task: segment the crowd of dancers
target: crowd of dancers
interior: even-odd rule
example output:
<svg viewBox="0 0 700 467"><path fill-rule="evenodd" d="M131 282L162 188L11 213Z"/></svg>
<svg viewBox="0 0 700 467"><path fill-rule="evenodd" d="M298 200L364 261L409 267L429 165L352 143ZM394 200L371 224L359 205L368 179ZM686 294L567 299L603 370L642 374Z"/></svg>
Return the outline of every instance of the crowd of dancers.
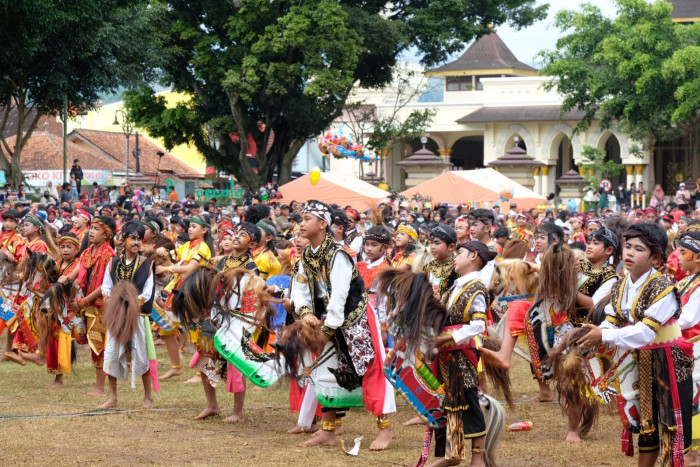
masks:
<svg viewBox="0 0 700 467"><path fill-rule="evenodd" d="M639 465L696 463L692 448L700 448L700 432L693 432L693 415L698 412L693 346L700 332L700 223L691 212L589 215L529 211L457 208L417 212L389 201L366 212L312 200L283 207L290 212L280 219L281 208L258 203L233 212L191 209L131 216L98 215L86 206L75 210L72 222L56 230L41 205L1 212L0 263L3 284L0 327L8 336L3 361L44 366L53 377L48 388L64 387L63 375L71 371L76 345L89 346L95 370L95 386L90 395L107 397L101 408L117 407L118 380L142 381L145 407L152 408L161 381L182 377L185 341L193 342L196 352L188 363L194 374L189 381L202 383L206 404L196 420L221 415L215 388L221 384L234 395L234 409L224 422L242 421L247 382L266 387L283 375L290 376L290 407L299 413L298 424L288 432L310 435L300 446L333 446L348 409L362 405L377 418L377 433L369 449L382 451L390 446L397 393L406 398L419 415L406 424L426 424L426 439L418 465L425 464L434 433L436 465L493 465L503 420L502 404L487 394L496 390L511 404L508 374L513 352L530 361L539 389L535 401L553 401L556 392L569 420L566 441L580 442L595 425L598 404L614 387L624 429L623 450L633 455L632 433L638 433ZM616 364L613 350L625 351L636 369L633 392L624 394L609 367ZM159 340L165 345L171 365L159 378L155 346ZM602 353L609 356L610 364L595 375L589 359Z"/></svg>

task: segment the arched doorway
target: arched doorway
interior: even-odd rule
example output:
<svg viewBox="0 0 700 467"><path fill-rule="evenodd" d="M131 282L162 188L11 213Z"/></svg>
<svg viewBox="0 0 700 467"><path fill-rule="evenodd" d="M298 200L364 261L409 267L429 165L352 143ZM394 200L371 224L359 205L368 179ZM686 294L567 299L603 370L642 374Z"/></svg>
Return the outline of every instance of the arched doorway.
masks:
<svg viewBox="0 0 700 467"><path fill-rule="evenodd" d="M484 168L484 139L482 134L477 136L469 136L461 138L453 144L450 157L450 161L456 170L470 170L480 168Z"/></svg>
<svg viewBox="0 0 700 467"><path fill-rule="evenodd" d="M610 133L604 145L604 150L606 154L606 159L614 162L618 164L622 164L621 157L621 153L619 140L617 138L614 134ZM621 184L625 184L625 179L626 173L623 168L619 173L611 177L612 186L616 188Z"/></svg>
<svg viewBox="0 0 700 467"><path fill-rule="evenodd" d="M556 166L556 175L555 180L561 177L571 170L578 170L573 154L573 149L570 138L562 132L561 134L556 137L554 141L555 152L554 157L555 155L557 163Z"/></svg>

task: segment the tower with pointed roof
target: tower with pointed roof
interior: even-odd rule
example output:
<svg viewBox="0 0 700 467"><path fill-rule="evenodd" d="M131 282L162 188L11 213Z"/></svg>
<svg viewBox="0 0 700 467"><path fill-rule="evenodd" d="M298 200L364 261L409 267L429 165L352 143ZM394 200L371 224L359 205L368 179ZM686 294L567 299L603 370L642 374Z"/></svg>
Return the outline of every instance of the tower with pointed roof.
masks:
<svg viewBox="0 0 700 467"><path fill-rule="evenodd" d="M534 76L538 75L538 70L520 61L500 38L496 32L491 32L475 41L458 59L434 69L428 71L425 75L435 77L445 77L446 91L467 91L484 89L480 79L486 78L524 76Z"/></svg>

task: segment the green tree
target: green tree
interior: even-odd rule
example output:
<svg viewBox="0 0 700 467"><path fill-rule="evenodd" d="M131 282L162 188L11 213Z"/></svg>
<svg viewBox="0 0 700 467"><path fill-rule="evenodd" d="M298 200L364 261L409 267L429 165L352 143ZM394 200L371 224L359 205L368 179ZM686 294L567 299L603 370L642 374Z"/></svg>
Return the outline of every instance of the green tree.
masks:
<svg viewBox="0 0 700 467"><path fill-rule="evenodd" d="M609 179L620 173L624 166L623 164L619 164L611 160L605 160L606 156L605 151L585 144L581 153L583 160L578 165L583 168L585 173L583 176L589 184L585 187L585 191L597 192L600 182L604 179ZM593 175L588 172L593 170Z"/></svg>
<svg viewBox="0 0 700 467"><path fill-rule="evenodd" d="M557 90L564 98L562 112L573 109L585 110L585 116L577 127L577 131L587 128L594 119L598 119L603 127L614 126L638 141L647 145L677 137L682 131L687 134L695 151L697 151L698 111L700 107L700 25L682 25L673 23L670 14L673 8L672 3L658 0L652 3L642 0L616 0L617 17L613 19L604 17L598 8L589 4L584 4L578 12L566 11L559 12L555 21L556 26L567 33L557 41L557 50L539 52L544 64L543 73L556 78L545 87Z"/></svg>
<svg viewBox="0 0 700 467"><path fill-rule="evenodd" d="M393 144L419 138L433 120L438 111L433 108L425 108L421 110L413 110L405 116L401 111L410 103L415 102L427 87L426 79L423 73L398 65L394 67L392 82L381 90L391 98L391 107L380 113L374 105L369 105L364 101L355 100L354 91L348 99L353 101L346 104L345 111L349 118L347 125L353 135L356 142L364 145L369 149L379 152L389 149Z"/></svg>
<svg viewBox="0 0 700 467"><path fill-rule="evenodd" d="M322 132L339 116L354 85L375 88L389 84L398 55L413 47L428 65L444 60L474 38L490 31L489 25L497 26L507 22L517 27L526 26L544 17L547 6L535 6L535 0L496 0L488 2L473 2L469 0L401 0L397 2L384 0L309 0L293 3L286 0L167 1L167 12L159 23L158 32L165 42L163 53L169 58L162 68L162 83L190 96L189 101L170 108L149 89L140 89L124 94L125 103L136 123L154 136L163 137L168 147L181 143L193 143L210 164L235 175L243 186L254 189L278 170L280 183L289 180L294 157L306 140ZM247 155L253 152L257 162L258 174L250 165ZM255 152L248 146L248 134L255 143Z"/></svg>
<svg viewBox="0 0 700 467"><path fill-rule="evenodd" d="M47 1L25 0L0 0L0 130L0 168L5 171L7 180L15 188L22 183L23 177L20 165L22 151L36 127L41 115L57 115L67 102L71 108L90 108L99 100L98 93L116 90L118 86L152 78L143 72L154 67L148 51L152 14L158 9L141 2L126 0L61 0ZM7 125L12 120L16 120L16 137L5 137Z"/></svg>

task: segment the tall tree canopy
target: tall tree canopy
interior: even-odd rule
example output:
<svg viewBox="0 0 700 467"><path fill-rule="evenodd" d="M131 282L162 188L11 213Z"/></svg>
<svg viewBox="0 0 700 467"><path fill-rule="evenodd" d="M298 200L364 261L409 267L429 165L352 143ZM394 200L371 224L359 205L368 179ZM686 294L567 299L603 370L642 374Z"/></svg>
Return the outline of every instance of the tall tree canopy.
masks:
<svg viewBox="0 0 700 467"><path fill-rule="evenodd" d="M7 180L16 188L22 181L20 166L21 153L42 115L59 113L66 102L73 108L89 108L99 100L98 92L116 91L119 86L154 79L143 73L154 67L153 56L149 52L151 20L156 9L141 1L129 0L0 0L0 109L0 168L5 171ZM9 119L16 120L16 137L5 137Z"/></svg>
<svg viewBox="0 0 700 467"><path fill-rule="evenodd" d="M167 146L193 142L210 164L234 174L244 186L254 189L278 170L280 182L289 181L294 157L307 139L324 131L340 113L353 86L378 87L388 84L398 56L409 48L415 48L428 66L442 61L473 39L504 23L519 27L527 26L545 16L547 6L535 6L535 0L496 0L485 2L466 0L306 0L293 2L286 0L207 0L185 1L167 1L167 12L157 26L168 61L161 70L163 83L192 97L189 101L170 108L148 88L125 93L125 102L135 123L147 129L151 135L163 137ZM258 170L256 174L245 155L255 154ZM249 137L255 144L256 151L251 151Z"/></svg>
<svg viewBox="0 0 700 467"><path fill-rule="evenodd" d="M678 136L678 132L685 132L696 152L698 138L700 101L700 24L684 25L673 23L670 15L673 7L670 2L660 1L649 3L644 0L616 0L617 17L613 19L604 17L598 8L589 4L583 5L580 11L561 11L556 18L556 26L567 33L557 43L557 50L539 53L545 64L542 72L556 78L547 85L557 89L564 97L562 112L574 108L584 110L586 114L578 129L586 128L597 117L605 128L614 125L634 138L651 144Z"/></svg>

